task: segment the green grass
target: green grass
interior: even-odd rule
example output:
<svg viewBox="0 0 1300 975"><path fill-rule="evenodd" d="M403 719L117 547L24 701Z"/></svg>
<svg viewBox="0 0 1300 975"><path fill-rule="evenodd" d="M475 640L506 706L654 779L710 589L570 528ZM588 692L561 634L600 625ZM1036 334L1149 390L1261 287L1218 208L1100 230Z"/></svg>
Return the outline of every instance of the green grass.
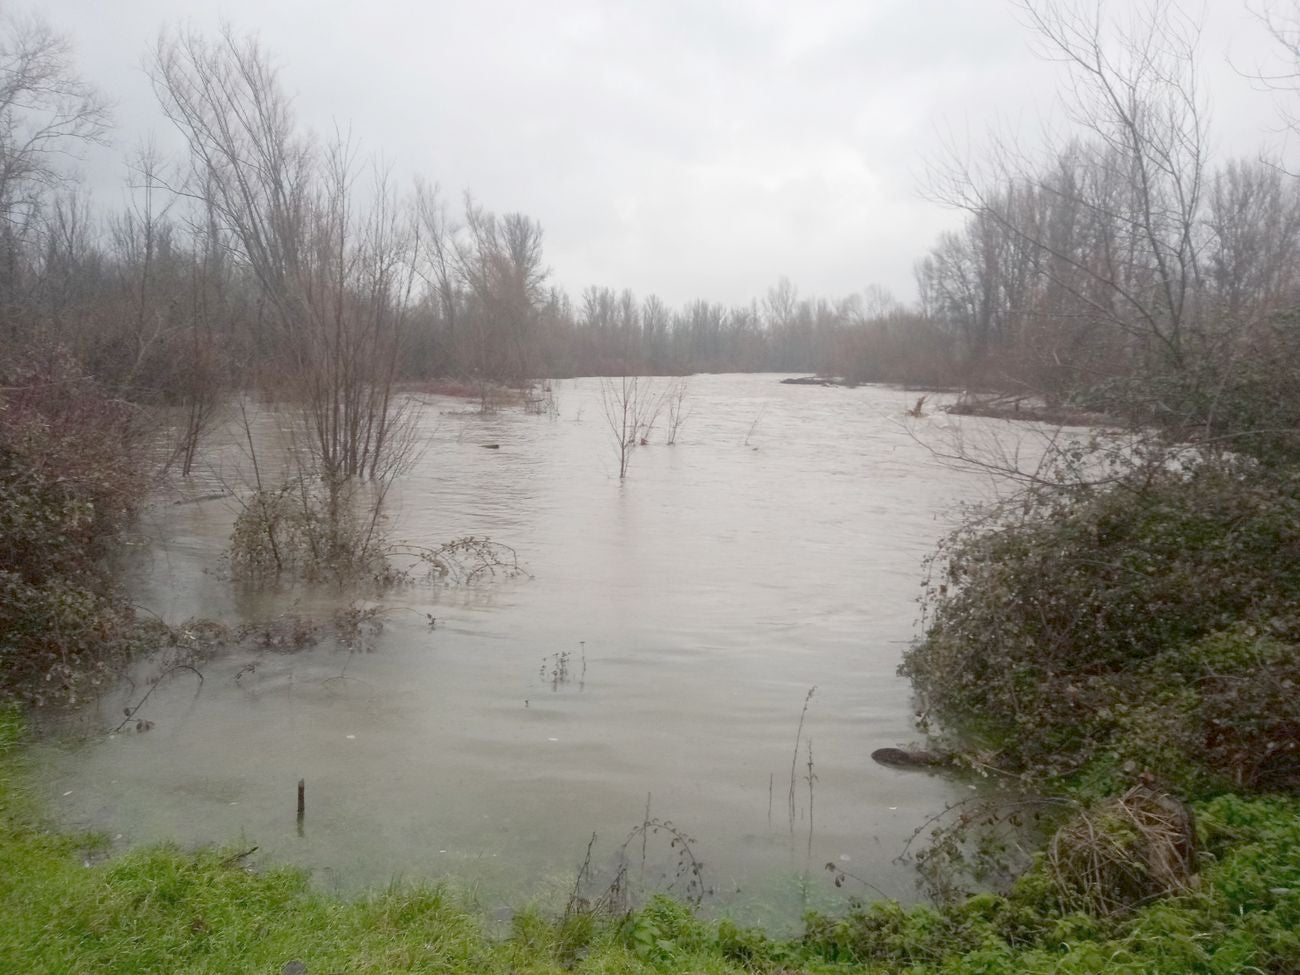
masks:
<svg viewBox="0 0 1300 975"><path fill-rule="evenodd" d="M636 973L670 968L711 973L743 972L703 940L671 945L661 936L647 949L643 940L650 924L579 923L558 924L526 911L516 917L512 936L489 938L483 917L437 886L397 888L349 901L313 890L304 874L291 868L251 874L225 851L186 852L167 846L147 848L87 866L87 851L100 845L95 838L68 835L42 828L33 804L22 790L21 721L13 711L0 712L0 959L0 972L136 975L198 973L278 973L290 960L301 960L311 973L452 973L563 972L567 961L588 972ZM682 920L704 931L682 908Z"/></svg>
<svg viewBox="0 0 1300 975"><path fill-rule="evenodd" d="M350 901L316 891L298 870L249 873L229 853L154 847L86 865L96 840L45 829L23 787L22 722L14 712L0 714L0 972L73 974L279 973L287 962L300 959L311 973L682 972L1053 973L1300 974L1300 802L1293 798L1224 796L1197 806L1206 864L1198 889L1114 920L1059 914L1040 874L1031 871L1007 897L984 894L948 908L904 908L889 902L860 907L841 917L810 917L804 938L778 941L731 924L700 922L681 904L657 897L630 919L571 918L566 924L527 910L517 916L508 937L490 937L480 913L438 887L397 888Z"/></svg>

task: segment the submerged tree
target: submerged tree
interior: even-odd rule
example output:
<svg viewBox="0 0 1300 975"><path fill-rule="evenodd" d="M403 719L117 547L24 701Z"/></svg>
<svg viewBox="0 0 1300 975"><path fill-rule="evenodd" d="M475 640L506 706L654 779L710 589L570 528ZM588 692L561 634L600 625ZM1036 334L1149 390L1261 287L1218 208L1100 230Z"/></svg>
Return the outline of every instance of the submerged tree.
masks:
<svg viewBox="0 0 1300 975"><path fill-rule="evenodd" d="M538 315L545 298L544 284L549 271L543 263L542 230L537 222L522 214L512 213L497 217L466 195L464 231L455 242L457 269L466 291L472 372L482 382L494 382L522 386L539 372Z"/></svg>
<svg viewBox="0 0 1300 975"><path fill-rule="evenodd" d="M602 377L600 386L602 411L617 452L620 480L626 477L633 449L637 444L642 396L640 377L625 375L616 378Z"/></svg>
<svg viewBox="0 0 1300 975"><path fill-rule="evenodd" d="M152 60L152 81L165 112L186 139L190 153L188 178L181 191L202 203L256 282L270 315L256 347L287 380L287 389L302 402L311 448L324 478L333 481L354 476L376 477L399 459L404 439L402 412L394 393L414 275L414 231L382 173L364 198L355 188L359 167L352 146L342 138L325 146L300 133L273 64L254 39L237 37L228 27L213 41L191 33L162 36Z"/></svg>

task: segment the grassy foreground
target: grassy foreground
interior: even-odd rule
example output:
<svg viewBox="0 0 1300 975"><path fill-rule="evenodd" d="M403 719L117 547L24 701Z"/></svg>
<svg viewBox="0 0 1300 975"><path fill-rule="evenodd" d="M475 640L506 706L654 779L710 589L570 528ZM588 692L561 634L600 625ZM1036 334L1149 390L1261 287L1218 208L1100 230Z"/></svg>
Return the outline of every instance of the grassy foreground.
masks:
<svg viewBox="0 0 1300 975"><path fill-rule="evenodd" d="M298 870L249 873L222 852L187 853L167 846L147 849L86 866L94 840L45 830L22 787L21 720L13 711L0 713L0 971L31 973L279 973L296 960L310 973L676 972L1143 973L1300 973L1300 803L1295 799L1222 797L1197 806L1204 865L1196 888L1121 917L1104 919L1062 912L1042 872L1031 870L1006 897L982 895L945 909L878 904L857 909L842 918L809 917L804 938L778 942L727 923L700 922L682 905L658 898L630 919L578 916L561 923L524 911L505 940L488 937L482 918L437 887L402 888L351 901L316 892Z"/></svg>

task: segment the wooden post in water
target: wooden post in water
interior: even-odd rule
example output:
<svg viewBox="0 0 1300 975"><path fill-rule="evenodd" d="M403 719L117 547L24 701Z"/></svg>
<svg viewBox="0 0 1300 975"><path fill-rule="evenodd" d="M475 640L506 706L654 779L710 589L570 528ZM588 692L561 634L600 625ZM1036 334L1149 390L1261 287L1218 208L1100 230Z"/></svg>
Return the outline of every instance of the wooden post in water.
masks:
<svg viewBox="0 0 1300 975"><path fill-rule="evenodd" d="M297 820L300 826L303 822L305 815L305 779L300 779L297 788Z"/></svg>

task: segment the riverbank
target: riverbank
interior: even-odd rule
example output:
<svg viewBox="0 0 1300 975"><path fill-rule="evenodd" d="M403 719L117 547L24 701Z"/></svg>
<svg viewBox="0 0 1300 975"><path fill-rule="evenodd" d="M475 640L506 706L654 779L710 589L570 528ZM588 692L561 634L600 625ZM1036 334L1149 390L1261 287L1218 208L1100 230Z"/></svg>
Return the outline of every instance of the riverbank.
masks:
<svg viewBox="0 0 1300 975"><path fill-rule="evenodd" d="M442 887L398 885L350 901L318 892L300 870L250 871L242 866L241 850L186 852L172 846L155 846L105 860L100 839L50 831L24 788L21 719L11 710L0 716L0 971L64 973L178 973L603 972L758 972L1072 973L1076 972L1215 973L1251 970L1280 974L1300 971L1300 802L1289 798L1224 796L1195 806L1202 870L1185 892L1108 919L1061 911L1040 863L1005 896L980 895L946 908L903 908L889 900L854 909L841 917L809 916L803 937L776 941L728 922L699 922L685 906L658 897L632 916L575 910L568 918L548 918L521 905L506 934L497 936L471 900Z"/></svg>

